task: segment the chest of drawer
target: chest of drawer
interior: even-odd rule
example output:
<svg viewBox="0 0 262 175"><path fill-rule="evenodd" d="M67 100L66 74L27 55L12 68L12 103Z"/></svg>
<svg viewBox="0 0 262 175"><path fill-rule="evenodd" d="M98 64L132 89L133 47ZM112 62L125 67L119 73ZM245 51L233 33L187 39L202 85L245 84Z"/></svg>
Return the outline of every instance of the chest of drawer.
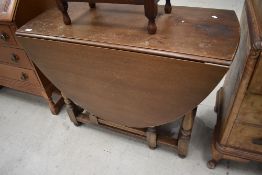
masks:
<svg viewBox="0 0 262 175"><path fill-rule="evenodd" d="M247 95L245 96L238 114L237 119L238 121L250 124L257 125L262 127L262 95L258 94L247 93Z"/></svg>
<svg viewBox="0 0 262 175"><path fill-rule="evenodd" d="M3 46L17 46L17 43L14 37L14 31L13 33L10 27L11 26L5 25L0 25L0 45Z"/></svg>
<svg viewBox="0 0 262 175"><path fill-rule="evenodd" d="M33 85L39 86L39 83L36 75L33 70L31 70L15 67L7 65L0 64L0 77L7 79L9 79L17 81L29 83Z"/></svg>
<svg viewBox="0 0 262 175"><path fill-rule="evenodd" d="M2 63L18 67L30 69L32 68L31 61L30 63L29 59L24 51L25 50L12 48L6 47L0 47L0 63Z"/></svg>
<svg viewBox="0 0 262 175"><path fill-rule="evenodd" d="M233 147L235 148L247 150L252 150L250 151L262 153L262 128L249 125L242 124L240 123L236 123L233 128L230 134L230 136L228 140L228 144Z"/></svg>
<svg viewBox="0 0 262 175"><path fill-rule="evenodd" d="M251 81L249 89L249 91L253 93L262 95L262 55L261 55L255 69L254 74Z"/></svg>

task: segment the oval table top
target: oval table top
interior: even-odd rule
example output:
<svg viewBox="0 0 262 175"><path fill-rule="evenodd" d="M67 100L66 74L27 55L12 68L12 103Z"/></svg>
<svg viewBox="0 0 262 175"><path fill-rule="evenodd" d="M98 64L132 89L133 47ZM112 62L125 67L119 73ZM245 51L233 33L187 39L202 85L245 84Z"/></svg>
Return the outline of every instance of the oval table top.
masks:
<svg viewBox="0 0 262 175"><path fill-rule="evenodd" d="M156 22L159 31L154 35L148 35L146 29L147 23L142 6L111 4L97 4L97 9L90 10L87 3L69 3L69 11L73 25L65 26L62 20L62 16L57 9L51 9L34 19L18 30L17 34L19 42L27 51L34 62L40 69L67 97L80 106L102 119L131 127L141 128L162 125L176 120L192 110L204 100L215 87L225 74L234 57L239 41L239 24L234 11L185 7L174 7L171 15L163 15L163 6L159 6L159 15Z"/></svg>

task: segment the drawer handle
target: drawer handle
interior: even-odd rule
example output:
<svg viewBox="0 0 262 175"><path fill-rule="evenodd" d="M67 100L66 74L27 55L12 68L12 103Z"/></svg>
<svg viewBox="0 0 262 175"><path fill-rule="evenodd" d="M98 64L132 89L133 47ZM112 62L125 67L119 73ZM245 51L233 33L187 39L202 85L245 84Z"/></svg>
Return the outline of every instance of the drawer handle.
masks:
<svg viewBox="0 0 262 175"><path fill-rule="evenodd" d="M15 63L17 63L19 61L19 57L15 54L12 54L11 57L11 61Z"/></svg>
<svg viewBox="0 0 262 175"><path fill-rule="evenodd" d="M22 73L20 77L20 78L22 81L26 81L28 79L28 75L26 73Z"/></svg>
<svg viewBox="0 0 262 175"><path fill-rule="evenodd" d="M258 145L262 145L262 138L255 138L257 139L253 139L252 142L254 144Z"/></svg>
<svg viewBox="0 0 262 175"><path fill-rule="evenodd" d="M9 38L8 34L3 32L4 33L1 33L0 37L3 41L7 41Z"/></svg>

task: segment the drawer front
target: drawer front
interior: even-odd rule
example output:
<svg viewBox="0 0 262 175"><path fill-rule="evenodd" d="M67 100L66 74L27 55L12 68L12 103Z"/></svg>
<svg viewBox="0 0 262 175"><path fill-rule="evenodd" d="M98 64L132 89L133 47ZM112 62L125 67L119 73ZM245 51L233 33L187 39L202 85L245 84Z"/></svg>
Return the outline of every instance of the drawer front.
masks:
<svg viewBox="0 0 262 175"><path fill-rule="evenodd" d="M7 25L0 25L0 45L5 46L17 46L17 43L14 37L14 33L12 32L10 27Z"/></svg>
<svg viewBox="0 0 262 175"><path fill-rule="evenodd" d="M3 77L0 76L0 85L17 90L24 92L29 93L40 96L42 96L42 90L40 86L35 86L37 85L32 84L29 82L24 81L20 81L16 80Z"/></svg>
<svg viewBox="0 0 262 175"><path fill-rule="evenodd" d="M30 69L32 69L32 67L31 63L24 50L20 49L17 49L5 47L0 47L0 62L6 64L12 65L13 66L25 68Z"/></svg>
<svg viewBox="0 0 262 175"><path fill-rule="evenodd" d="M262 128L250 126L251 125L246 125L238 123L236 123L233 128L231 132L230 136L228 140L228 144L233 147L240 149L248 150L249 151L262 153Z"/></svg>
<svg viewBox="0 0 262 175"><path fill-rule="evenodd" d="M0 63L0 77L15 80L17 81L29 83L36 86L39 86L39 83L36 75L33 70L24 69L22 68L13 67L8 65L1 65Z"/></svg>
<svg viewBox="0 0 262 175"><path fill-rule="evenodd" d="M253 93L260 94L262 95L262 55L261 55L258 63L256 67L256 69L253 77L252 78L249 89L249 91Z"/></svg>
<svg viewBox="0 0 262 175"><path fill-rule="evenodd" d="M239 111L237 120L241 122L257 125L262 127L262 95L257 94L247 93L242 103Z"/></svg>

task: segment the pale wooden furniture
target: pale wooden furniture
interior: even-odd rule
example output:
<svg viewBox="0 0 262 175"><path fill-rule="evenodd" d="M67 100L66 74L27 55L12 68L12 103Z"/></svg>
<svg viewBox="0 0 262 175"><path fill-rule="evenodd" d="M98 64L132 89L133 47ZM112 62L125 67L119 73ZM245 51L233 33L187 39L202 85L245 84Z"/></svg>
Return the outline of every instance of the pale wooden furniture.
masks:
<svg viewBox="0 0 262 175"><path fill-rule="evenodd" d="M141 14L145 10L140 6L120 5L117 10L114 4L100 4L97 11L86 11L86 3L70 3L72 21L74 21L74 25L68 26L64 25L59 11L55 9L46 12L28 23L17 31L18 40L27 50L34 62L45 74L63 93L69 116L72 122L77 126L83 123L93 123L147 140L150 147L154 148L159 144L169 145L178 150L178 154L182 157L186 156L197 106L214 88L226 73L234 57L239 41L239 24L234 11L182 7L174 7L174 14L168 15L161 15L158 19L158 33L154 35L146 35L141 27L145 22ZM163 134L160 126L183 119L178 136L174 138L167 134ZM215 14L219 19L211 17ZM30 27L33 31L25 31ZM160 11L165 7L160 6ZM171 128L168 132L173 133Z"/></svg>
<svg viewBox="0 0 262 175"><path fill-rule="evenodd" d="M49 105L50 109L53 114L57 114L63 104L63 100L58 90L52 84L38 69L31 61L26 53L17 42L15 35L15 31L24 24L31 19L47 9L52 6L52 1L40 1L37 3L33 3L36 1L30 0L1 0L0 3L0 87L2 86L11 88L36 95L43 96L47 101ZM53 93L57 93L60 97L56 103L52 98Z"/></svg>
<svg viewBox="0 0 262 175"><path fill-rule="evenodd" d="M241 20L241 42L235 59L226 78L224 85L218 92L216 110L218 114L212 146L212 151L213 159L208 162L208 167L214 169L219 160L224 159L242 161L246 162L252 160L262 162L262 57L261 53L262 47L262 1L258 0L247 0L243 12Z"/></svg>

